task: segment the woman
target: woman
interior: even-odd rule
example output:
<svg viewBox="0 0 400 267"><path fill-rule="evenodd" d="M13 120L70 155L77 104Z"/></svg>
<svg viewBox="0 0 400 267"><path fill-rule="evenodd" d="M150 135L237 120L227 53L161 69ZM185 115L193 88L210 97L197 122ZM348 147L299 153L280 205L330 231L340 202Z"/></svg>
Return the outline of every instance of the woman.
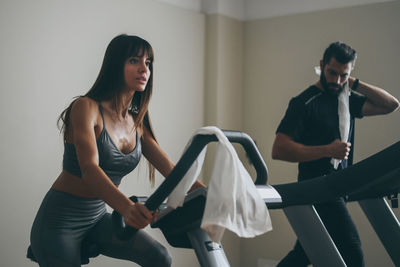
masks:
<svg viewBox="0 0 400 267"><path fill-rule="evenodd" d="M174 166L172 162L159 146L155 138L148 113L148 106L152 92L153 68L153 50L149 43L137 36L119 35L112 40L107 48L101 69L97 79L93 86L86 94L74 100L67 109L63 111L59 118L64 136L64 148L63 169L44 199L33 224L31 234L31 247L28 251L28 257L35 260L43 267L67 267L79 266L83 263L88 263L88 258L100 254L120 259L130 260L142 266L170 266L171 258L167 250L143 230L139 230L130 240L122 241L117 238L112 231L111 215L106 212L105 203L123 215L125 223L137 229L144 229L155 217L142 203L134 203L118 190L121 179L138 165L142 152L148 161L150 181L154 184L154 167L165 177L170 173ZM192 188L203 186L199 181Z"/></svg>

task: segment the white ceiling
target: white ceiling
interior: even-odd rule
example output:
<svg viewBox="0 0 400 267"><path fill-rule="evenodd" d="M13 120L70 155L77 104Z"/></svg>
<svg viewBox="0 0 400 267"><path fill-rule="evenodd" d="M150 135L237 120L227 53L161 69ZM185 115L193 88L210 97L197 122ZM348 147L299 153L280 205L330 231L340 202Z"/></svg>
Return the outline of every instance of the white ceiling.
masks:
<svg viewBox="0 0 400 267"><path fill-rule="evenodd" d="M218 13L241 20L249 20L267 18L294 14L305 13L315 11L346 7L360 5L393 1L399 1L397 0L155 0L157 1L204 13L211 14Z"/></svg>

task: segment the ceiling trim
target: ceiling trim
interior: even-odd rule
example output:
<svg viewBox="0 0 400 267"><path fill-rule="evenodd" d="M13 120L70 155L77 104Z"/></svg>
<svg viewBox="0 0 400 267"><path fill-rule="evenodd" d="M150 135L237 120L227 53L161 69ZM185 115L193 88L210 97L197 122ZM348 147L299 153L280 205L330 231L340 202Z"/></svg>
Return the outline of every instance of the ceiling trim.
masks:
<svg viewBox="0 0 400 267"><path fill-rule="evenodd" d="M325 10L355 6L377 3L390 2L399 0L155 0L155 1L164 3L195 11L196 12L208 14L220 14L243 21L268 18L282 16L298 14Z"/></svg>
<svg viewBox="0 0 400 267"><path fill-rule="evenodd" d="M290 15L319 11L363 5L375 3L389 2L395 0L247 0L245 8L245 20L263 19L268 18Z"/></svg>

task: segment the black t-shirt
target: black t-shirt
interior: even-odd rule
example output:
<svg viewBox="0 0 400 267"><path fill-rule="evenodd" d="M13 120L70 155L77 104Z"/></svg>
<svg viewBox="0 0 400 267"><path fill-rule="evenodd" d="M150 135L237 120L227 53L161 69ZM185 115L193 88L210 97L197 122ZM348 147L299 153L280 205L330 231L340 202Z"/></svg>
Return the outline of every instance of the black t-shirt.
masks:
<svg viewBox="0 0 400 267"><path fill-rule="evenodd" d="M280 123L276 132L285 134L291 137L296 142L309 146L327 145L336 139L340 139L338 108L338 98L322 91L317 87L313 85L308 88L290 101L284 117ZM299 180L307 179L327 174L335 170L330 162L331 158L322 158L312 161L299 163L299 172L298 176ZM362 107L366 99L366 97L352 91L349 97L350 123L349 141L353 144L354 136L354 117L362 118ZM352 146L348 161L342 161L339 168L345 168L352 163L352 152L354 148Z"/></svg>

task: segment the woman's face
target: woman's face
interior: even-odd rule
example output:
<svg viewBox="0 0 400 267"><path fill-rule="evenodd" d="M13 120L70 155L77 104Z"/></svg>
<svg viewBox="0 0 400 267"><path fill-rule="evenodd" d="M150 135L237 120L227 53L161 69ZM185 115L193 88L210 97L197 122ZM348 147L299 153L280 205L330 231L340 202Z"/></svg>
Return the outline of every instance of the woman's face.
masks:
<svg viewBox="0 0 400 267"><path fill-rule="evenodd" d="M151 74L150 68L151 60L148 56L146 52L141 56L134 56L127 59L124 66L124 78L126 87L128 90L139 91L141 92L145 90L146 86ZM141 54L143 53L139 53L139 55Z"/></svg>

